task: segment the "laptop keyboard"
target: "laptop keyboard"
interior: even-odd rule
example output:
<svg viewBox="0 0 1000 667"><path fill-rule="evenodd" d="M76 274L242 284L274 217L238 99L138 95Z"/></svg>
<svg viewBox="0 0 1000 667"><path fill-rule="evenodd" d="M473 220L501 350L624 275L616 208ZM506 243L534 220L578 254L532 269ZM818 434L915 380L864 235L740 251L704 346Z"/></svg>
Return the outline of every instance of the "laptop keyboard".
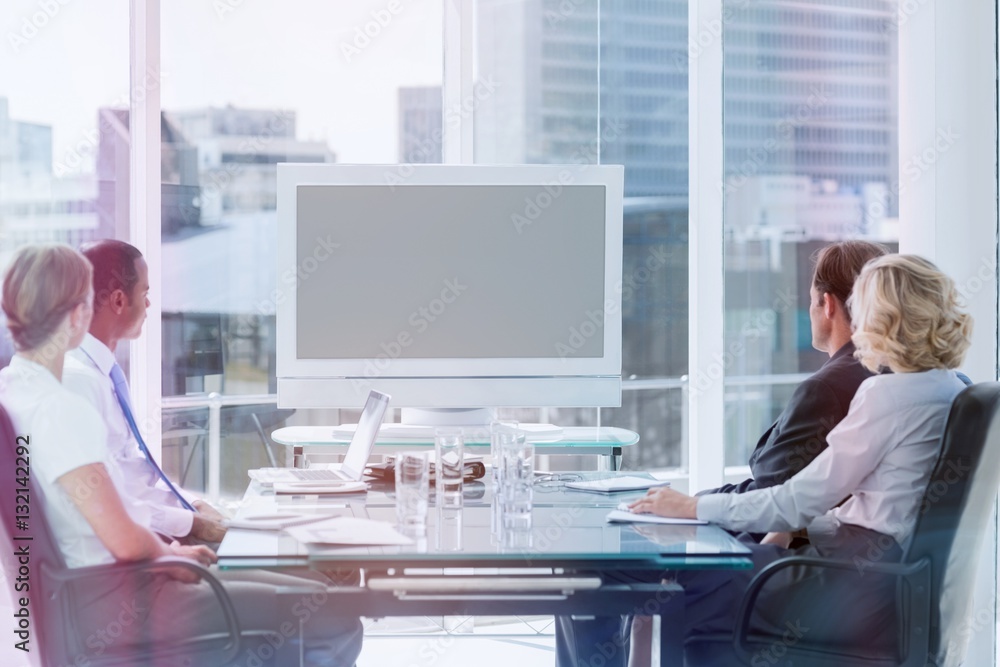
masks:
<svg viewBox="0 0 1000 667"><path fill-rule="evenodd" d="M298 479L304 481L312 481L339 480L343 478L334 471L319 469L314 470L308 469L295 469L290 472Z"/></svg>

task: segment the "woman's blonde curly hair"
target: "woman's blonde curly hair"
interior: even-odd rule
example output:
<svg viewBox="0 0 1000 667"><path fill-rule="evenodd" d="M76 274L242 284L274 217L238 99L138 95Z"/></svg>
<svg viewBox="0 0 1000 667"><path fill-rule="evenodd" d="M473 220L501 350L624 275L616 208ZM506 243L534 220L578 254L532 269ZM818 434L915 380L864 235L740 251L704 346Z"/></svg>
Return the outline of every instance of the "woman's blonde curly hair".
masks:
<svg viewBox="0 0 1000 667"><path fill-rule="evenodd" d="M934 369L952 369L960 365L970 344L973 318L960 310L958 293L953 280L938 270L934 264L920 256L895 254L873 259L861 271L848 304L855 329L852 339L857 349L855 355L864 366L875 373L885 366L895 372L916 372Z"/></svg>

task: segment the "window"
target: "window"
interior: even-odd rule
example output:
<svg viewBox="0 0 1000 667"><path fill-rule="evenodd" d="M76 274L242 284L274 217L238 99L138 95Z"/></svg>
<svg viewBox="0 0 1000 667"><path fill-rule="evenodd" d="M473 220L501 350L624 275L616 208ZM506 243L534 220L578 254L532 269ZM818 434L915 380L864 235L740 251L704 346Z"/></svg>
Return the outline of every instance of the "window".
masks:
<svg viewBox="0 0 1000 667"><path fill-rule="evenodd" d="M544 415L524 415L524 421L551 421L564 425L613 425L639 431L642 445L625 451L625 468L676 467L684 463L686 399L681 378L687 370L687 111L686 1L622 3L478 0L477 75L497 82L496 92L476 111L474 154L477 163L514 163L625 164L623 295L623 407L596 411L555 409Z"/></svg>
<svg viewBox="0 0 1000 667"><path fill-rule="evenodd" d="M89 240L111 237L128 240L129 184L127 107L129 103L128 6L106 0L88 4L44 3L21 0L10 0L0 13L5 29L0 59L0 272L5 268L14 250L28 243L59 242L76 247ZM6 366L14 352L8 335L0 336L0 366ZM127 369L128 345L119 346L119 362Z"/></svg>
<svg viewBox="0 0 1000 667"><path fill-rule="evenodd" d="M724 3L732 12L722 34L725 59L723 96L726 102L724 213L725 240L725 349L735 351L726 362L726 465L744 466L759 439L783 408L801 377L817 369L829 356L812 348L808 311L813 252L830 241L860 237L893 246L897 241L898 183L896 86L896 32L881 27L895 15L892 6L881 1L793 2L733 2ZM813 31L820 24L822 37Z"/></svg>
<svg viewBox="0 0 1000 667"><path fill-rule="evenodd" d="M224 457L221 490L242 494L247 468L269 465L250 416L257 415L265 429L289 418L289 411L275 409L275 306L283 295L276 271L276 164L280 162L353 163L439 162L441 158L442 6L440 0L421 0L391 5L400 9L393 14L384 2L331 3L307 0L257 3L209 3L187 0L161 4L162 64L165 73L162 91L162 256L164 293L158 299L162 305L164 432L194 434L174 439L175 452L165 459L168 469L187 471L186 483L195 488L206 479L201 448L207 429L206 391L221 394L222 449L241 455ZM246 395L260 396L262 403L254 403Z"/></svg>

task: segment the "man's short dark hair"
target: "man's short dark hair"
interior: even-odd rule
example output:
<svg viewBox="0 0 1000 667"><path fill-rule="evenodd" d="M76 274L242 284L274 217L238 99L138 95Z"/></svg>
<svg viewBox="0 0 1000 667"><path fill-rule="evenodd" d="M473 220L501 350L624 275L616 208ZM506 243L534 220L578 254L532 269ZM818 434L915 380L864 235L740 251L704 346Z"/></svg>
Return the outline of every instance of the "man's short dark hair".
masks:
<svg viewBox="0 0 1000 667"><path fill-rule="evenodd" d="M888 254L888 249L879 244L857 240L850 240L835 243L823 247L814 254L815 268L812 285L821 294L826 293L834 296L845 306L852 292L854 284L864 265L870 260ZM850 316L845 307L845 312Z"/></svg>
<svg viewBox="0 0 1000 667"><path fill-rule="evenodd" d="M114 291L121 289L129 298L138 280L138 273L135 266L136 260L142 257L142 253L132 245L115 239L105 239L81 245L80 252L93 264L94 308L95 312L105 305Z"/></svg>

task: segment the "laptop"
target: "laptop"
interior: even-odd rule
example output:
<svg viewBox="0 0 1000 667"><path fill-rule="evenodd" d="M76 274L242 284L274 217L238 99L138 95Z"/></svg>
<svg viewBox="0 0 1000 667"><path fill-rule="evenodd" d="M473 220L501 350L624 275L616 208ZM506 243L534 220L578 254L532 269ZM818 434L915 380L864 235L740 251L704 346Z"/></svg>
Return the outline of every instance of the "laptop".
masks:
<svg viewBox="0 0 1000 667"><path fill-rule="evenodd" d="M305 482L345 482L362 480L365 467L369 459L390 400L390 395L372 390L369 394L343 463L334 468L268 468L252 471L255 479L264 483Z"/></svg>

